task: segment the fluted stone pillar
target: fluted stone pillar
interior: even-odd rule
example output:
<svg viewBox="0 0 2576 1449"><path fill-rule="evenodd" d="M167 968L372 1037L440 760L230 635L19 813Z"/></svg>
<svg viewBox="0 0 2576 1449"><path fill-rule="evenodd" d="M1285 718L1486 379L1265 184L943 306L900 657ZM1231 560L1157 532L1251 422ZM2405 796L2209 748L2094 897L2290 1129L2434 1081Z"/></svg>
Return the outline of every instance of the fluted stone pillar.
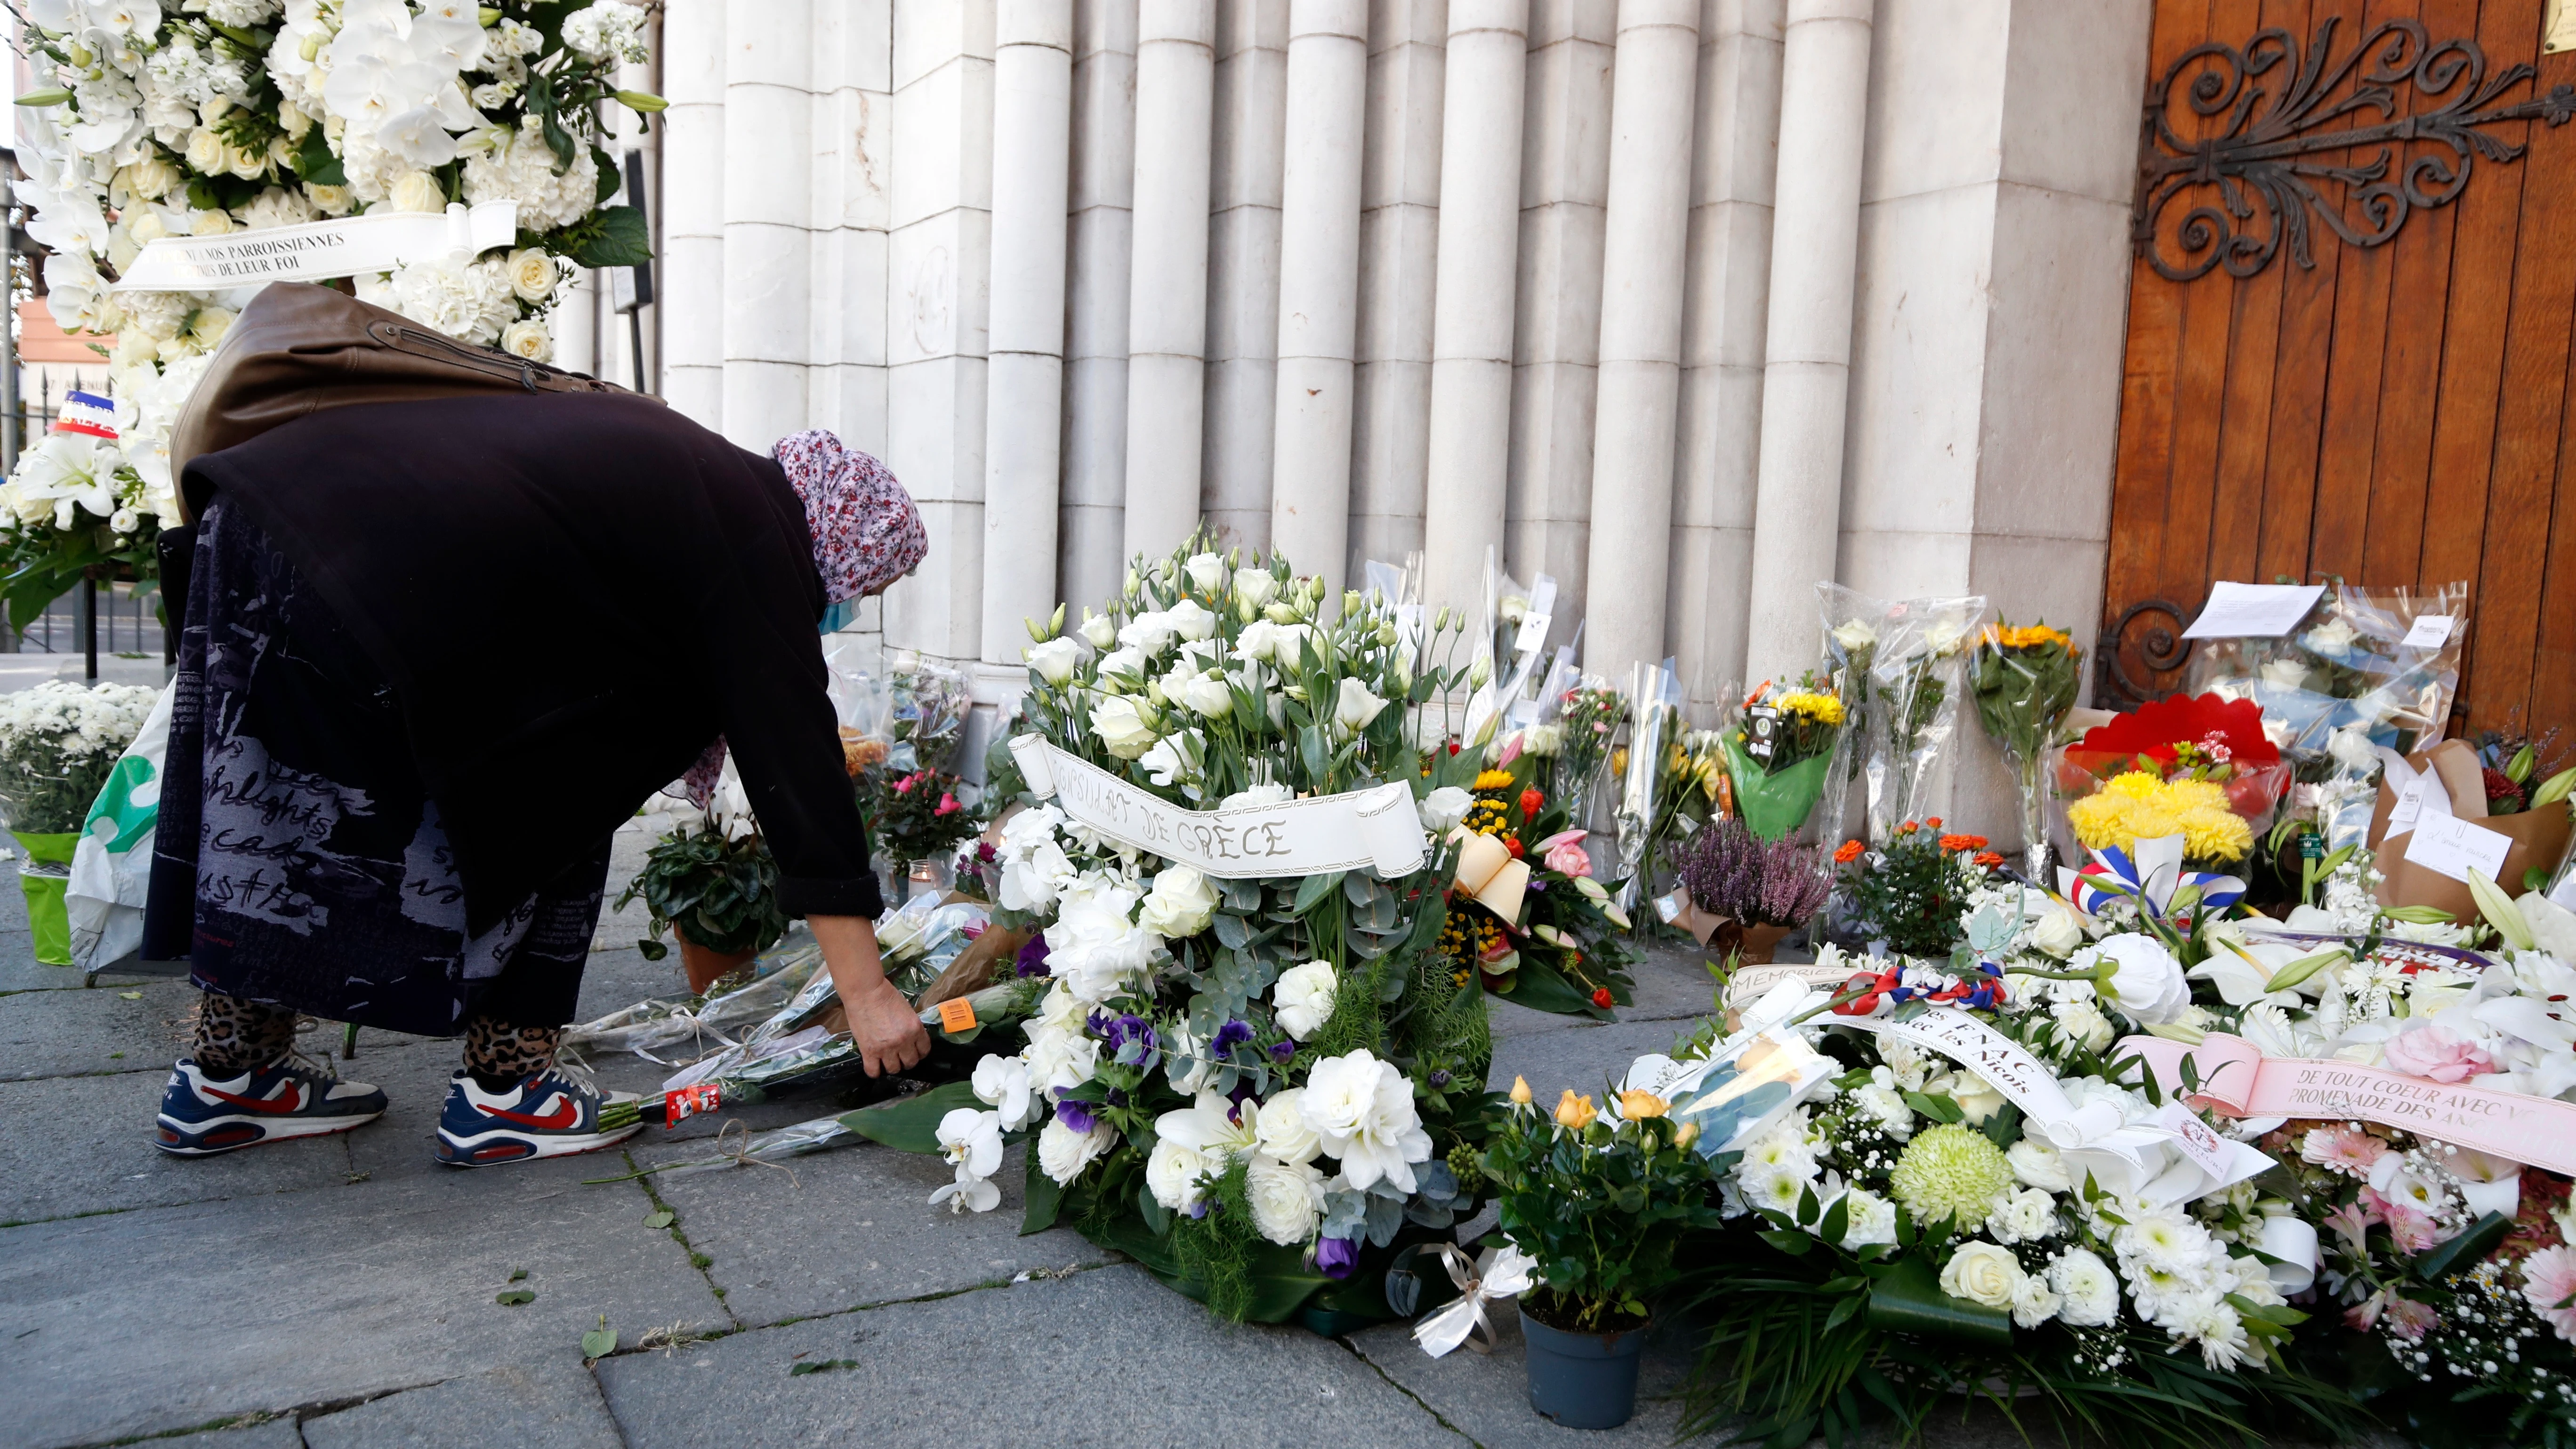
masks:
<svg viewBox="0 0 2576 1449"><path fill-rule="evenodd" d="M1185 538L1199 521L1209 192L1208 146L1212 111L1214 0L1143 0L1139 13L1127 447L1124 531L1127 552L1163 553Z"/></svg>
<svg viewBox="0 0 2576 1449"><path fill-rule="evenodd" d="M1816 661L1820 632L1814 583L1835 577L1851 347L1860 192L1874 0L1790 0L1784 35L1782 101L1746 663L1747 678L1792 678Z"/></svg>
<svg viewBox="0 0 2576 1449"><path fill-rule="evenodd" d="M1587 664L1621 678L1633 663L1663 658L1694 95L1697 69L1698 0L1622 0L1619 8L1590 523Z"/></svg>
<svg viewBox="0 0 2576 1449"><path fill-rule="evenodd" d="M987 663L1010 664L1027 642L1021 621L1047 618L1055 603L1067 234L1068 165L1073 27L1072 0L999 0L995 55L994 160L989 331L982 657Z"/></svg>
<svg viewBox="0 0 2576 1449"><path fill-rule="evenodd" d="M660 195L661 254L656 260L661 392L673 408L709 429L722 428L725 272L723 189L725 134L726 0L670 0L663 22L663 92L670 103L660 128L662 174L669 180Z"/></svg>
<svg viewBox="0 0 2576 1449"><path fill-rule="evenodd" d="M809 356L812 275L810 213L811 98L810 0L729 0L726 10L722 189L724 250L722 430L735 444L758 451L808 425L806 373Z"/></svg>
<svg viewBox="0 0 2576 1449"><path fill-rule="evenodd" d="M1064 421L1058 567L1062 599L1097 608L1116 590L1123 566L1129 344L1138 0L1076 0L1069 229Z"/></svg>
<svg viewBox="0 0 2576 1449"><path fill-rule="evenodd" d="M1271 540L1305 571L1324 577L1330 597L1338 598L1346 571L1350 500L1353 360L1357 309L1359 224L1367 68L1367 6L1364 0L1296 0L1291 9L1281 258Z"/></svg>
<svg viewBox="0 0 2576 1449"><path fill-rule="evenodd" d="M1378 5L1372 8L1360 223L1359 288L1354 375L1349 557L1354 568L1366 558L1400 563L1423 546L1437 246L1447 8L1445 4Z"/></svg>
<svg viewBox="0 0 2576 1449"><path fill-rule="evenodd" d="M1426 602L1479 608L1485 555L1504 544L1508 476L1528 6L1525 0L1450 0L1445 86L1425 516Z"/></svg>

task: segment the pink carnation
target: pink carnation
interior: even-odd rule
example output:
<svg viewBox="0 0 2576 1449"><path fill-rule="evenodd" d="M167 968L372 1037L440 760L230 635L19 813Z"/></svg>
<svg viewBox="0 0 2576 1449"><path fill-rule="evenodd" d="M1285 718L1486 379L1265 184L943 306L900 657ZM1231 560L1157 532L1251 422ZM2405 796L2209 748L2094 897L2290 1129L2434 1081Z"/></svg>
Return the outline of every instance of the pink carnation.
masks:
<svg viewBox="0 0 2576 1449"><path fill-rule="evenodd" d="M2471 1076L2492 1073L2495 1069L2492 1059L2473 1042L2440 1025L2427 1022L2402 1031L2388 1041L2385 1048L2385 1061L2392 1070L2446 1084L2456 1084Z"/></svg>
<svg viewBox="0 0 2576 1449"><path fill-rule="evenodd" d="M2576 1253L2562 1245L2542 1249L2527 1256L2521 1264L2524 1296L2538 1315L2553 1326L2561 1339L2576 1343L2576 1289Z"/></svg>

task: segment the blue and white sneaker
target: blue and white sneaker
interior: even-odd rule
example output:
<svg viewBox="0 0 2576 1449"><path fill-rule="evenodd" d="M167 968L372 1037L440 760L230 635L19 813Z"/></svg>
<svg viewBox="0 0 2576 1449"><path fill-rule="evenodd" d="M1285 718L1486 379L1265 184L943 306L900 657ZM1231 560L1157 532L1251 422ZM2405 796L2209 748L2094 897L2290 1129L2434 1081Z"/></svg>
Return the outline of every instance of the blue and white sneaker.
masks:
<svg viewBox="0 0 2576 1449"><path fill-rule="evenodd" d="M454 1167L482 1167L597 1151L623 1141L642 1127L637 1094L605 1091L572 1078L551 1066L520 1081L508 1093L489 1093L461 1068L453 1076L438 1128L435 1158Z"/></svg>
<svg viewBox="0 0 2576 1449"><path fill-rule="evenodd" d="M292 1058L227 1079L212 1078L189 1058L176 1062L158 1113L155 1146L174 1156L211 1155L265 1143L348 1131L376 1119L387 1110L387 1096L373 1085L344 1081Z"/></svg>

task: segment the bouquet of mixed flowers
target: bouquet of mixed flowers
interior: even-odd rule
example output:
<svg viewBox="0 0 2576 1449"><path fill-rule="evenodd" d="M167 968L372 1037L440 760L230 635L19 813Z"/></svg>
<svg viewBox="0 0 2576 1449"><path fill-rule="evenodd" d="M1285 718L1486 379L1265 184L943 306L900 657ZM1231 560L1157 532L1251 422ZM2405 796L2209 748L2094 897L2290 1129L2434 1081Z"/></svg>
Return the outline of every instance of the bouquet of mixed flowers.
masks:
<svg viewBox="0 0 2576 1449"><path fill-rule="evenodd" d="M1573 687L1562 692L1557 703L1556 727L1561 731L1559 748L1554 752L1551 792L1564 802L1572 825L1578 828L1589 826L1591 806L1602 769L1612 755L1614 738L1630 712L1625 696L1600 676L1586 675Z"/></svg>
<svg viewBox="0 0 2576 1449"><path fill-rule="evenodd" d="M159 694L155 689L106 683L90 686L64 681L49 681L0 698L0 805L11 831L32 836L78 832L119 757L141 731Z"/></svg>
<svg viewBox="0 0 2576 1449"><path fill-rule="evenodd" d="M2046 761L2057 731L2080 692L2082 650L2065 634L2042 623L2030 626L1989 625L1979 637L1969 669L1969 687L1986 734L2002 749L2014 770L2020 795L2025 873L2033 879L2045 879L2049 856L2046 779Z"/></svg>
<svg viewBox="0 0 2576 1449"><path fill-rule="evenodd" d="M1607 889L1594 878L1583 830L1568 828L1568 816L1533 781L1541 776L1532 757L1517 754L1507 743L1501 766L1480 771L1469 784L1466 811L1452 828L1495 841L1508 859L1526 869L1525 886L1517 902L1492 889L1492 879L1453 891L1436 947L1459 987L1480 975L1488 992L1532 1009L1612 1019L1612 1007L1631 1002L1629 972L1639 957L1623 937L1632 922ZM1426 823L1445 822L1450 799L1425 803Z"/></svg>
<svg viewBox="0 0 2576 1449"><path fill-rule="evenodd" d="M1835 583L1818 584L1828 644L1827 663L1838 693L1855 714L1862 745L1853 753L1856 773L1866 786L1868 838L1883 843L1898 822L1914 817L1933 765L1954 730L1964 661L1986 607L1983 596L1889 602L1873 599Z"/></svg>
<svg viewBox="0 0 2576 1449"><path fill-rule="evenodd" d="M1005 1140L1027 1135L1026 1224L1067 1222L1231 1318L1279 1321L1306 1310L1386 1317L1379 1266L1406 1239L1442 1233L1474 1205L1473 1150L1485 1134L1483 1080L1490 1054L1482 970L1460 973L1438 943L1460 893L1519 930L1530 876L1495 837L1467 828L1482 750L1420 737L1420 705L1464 681L1443 670L1420 672L1389 607L1352 593L1328 619L1320 580L1295 576L1284 559L1220 555L1196 539L1171 557L1138 560L1108 612L1029 648L1030 684L1015 752L1048 765L1001 828L996 923L1040 932L1018 956L1036 1000L1021 1052L984 1057L970 1082L844 1120L879 1140L948 1157L957 1175L934 1199L959 1209L990 1210ZM1372 863L1300 874L1217 877L1130 841L1150 828L1172 850L1238 851L1281 852L1286 811L1359 809L1363 799L1389 837L1434 847L1389 877Z"/></svg>
<svg viewBox="0 0 2576 1449"><path fill-rule="evenodd" d="M1767 840L1781 840L1801 830L1823 793L1848 720L1844 699L1827 684L1810 673L1793 688L1778 688L1767 681L1744 700L1736 718L1720 728L1719 741L1730 783L1733 808L1753 833Z"/></svg>
<svg viewBox="0 0 2576 1449"><path fill-rule="evenodd" d="M1983 835L1943 831L1940 816L1921 821L1900 821L1886 845L1874 850L1858 839L1847 841L1834 852L1846 901L1840 936L1854 944L1885 943L1881 949L1902 956L1946 956L1957 938L1963 912L2004 861Z"/></svg>
<svg viewBox="0 0 2576 1449"><path fill-rule="evenodd" d="M2290 768L2265 733L2263 712L2250 702L2209 696L2172 696L2093 729L2063 750L2057 780L2071 830L2085 850L2126 850L2134 840L2181 835L2189 859L2212 866L2244 862L2290 781Z"/></svg>
<svg viewBox="0 0 2576 1449"><path fill-rule="evenodd" d="M24 42L39 88L17 99L34 130L18 152L30 235L45 246L47 299L64 331L115 339L106 359L115 403L113 441L61 433L30 449L0 501L16 520L21 554L80 547L51 538L97 530L101 554L134 554L138 573L150 568L142 519L178 516L167 443L180 408L248 292L112 290L152 240L263 230L362 213L443 211L452 204L514 203L516 239L484 256L431 256L356 280L358 295L444 333L539 363L551 357L550 315L575 267L637 265L649 257L649 232L638 208L601 205L621 184L599 118L607 100L643 114L663 109L660 98L615 88L618 66L647 59L644 7L608 0L584 6L545 0L499 0L483 6L404 0L189 0L179 3L31 0ZM30 618L43 600L13 593L12 609Z"/></svg>

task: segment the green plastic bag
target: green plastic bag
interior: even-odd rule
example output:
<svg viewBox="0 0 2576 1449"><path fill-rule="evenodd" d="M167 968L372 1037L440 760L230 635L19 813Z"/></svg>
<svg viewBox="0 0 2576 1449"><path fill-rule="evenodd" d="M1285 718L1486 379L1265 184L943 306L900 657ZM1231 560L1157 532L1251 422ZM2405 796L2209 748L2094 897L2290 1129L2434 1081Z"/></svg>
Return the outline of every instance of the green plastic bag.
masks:
<svg viewBox="0 0 2576 1449"><path fill-rule="evenodd" d="M1819 800L1834 755L1816 755L1775 773L1767 773L1761 763L1747 756L1730 730L1721 741L1732 783L1737 811L1754 835L1769 842L1784 839L1804 825Z"/></svg>
<svg viewBox="0 0 2576 1449"><path fill-rule="evenodd" d="M25 857L19 876L25 897L36 961L61 967L74 964L70 948L70 930L65 900L69 866L79 837L77 833L13 833Z"/></svg>

